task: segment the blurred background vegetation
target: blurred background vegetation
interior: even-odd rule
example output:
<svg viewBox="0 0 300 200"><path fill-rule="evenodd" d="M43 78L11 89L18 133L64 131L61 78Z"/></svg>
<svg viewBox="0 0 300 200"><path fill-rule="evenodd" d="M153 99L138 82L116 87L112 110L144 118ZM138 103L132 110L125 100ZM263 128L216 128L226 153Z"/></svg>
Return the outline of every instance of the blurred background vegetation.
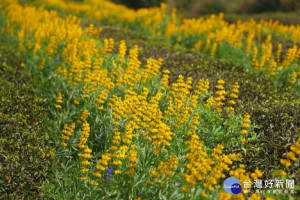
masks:
<svg viewBox="0 0 300 200"><path fill-rule="evenodd" d="M222 12L226 13L225 17L227 21L233 22L239 20L247 20L251 17L257 20L262 19L268 20L269 19L277 19L286 24L300 24L300 0L229 0L162 0L110 0L116 3L124 4L128 7L136 9L144 7L148 7L159 6L163 2L167 3L168 7L170 10L175 7L180 15L186 17L196 17L200 15L205 15Z"/></svg>
<svg viewBox="0 0 300 200"><path fill-rule="evenodd" d="M159 6L161 2L165 2L169 5L180 9L184 9L189 11L193 13L202 14L208 14L222 12L246 14L256 13L281 11L285 12L296 11L300 12L300 0L230 0L232 1L224 0L111 0L114 2L123 4L129 7L137 9L137 8L146 7Z"/></svg>

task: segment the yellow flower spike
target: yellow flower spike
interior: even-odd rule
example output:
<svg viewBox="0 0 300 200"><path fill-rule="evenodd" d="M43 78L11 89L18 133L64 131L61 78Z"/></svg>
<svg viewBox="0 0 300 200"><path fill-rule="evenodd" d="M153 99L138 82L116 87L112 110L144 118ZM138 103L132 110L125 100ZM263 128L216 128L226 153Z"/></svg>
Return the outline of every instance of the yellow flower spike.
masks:
<svg viewBox="0 0 300 200"><path fill-rule="evenodd" d="M150 180L146 180L146 183L149 185L154 185L154 182Z"/></svg>
<svg viewBox="0 0 300 200"><path fill-rule="evenodd" d="M63 103L62 96L61 92L59 92L56 99L56 103L59 104Z"/></svg>
<svg viewBox="0 0 300 200"><path fill-rule="evenodd" d="M194 44L194 49L198 51L200 51L201 50L202 42L203 41L199 40Z"/></svg>
<svg viewBox="0 0 300 200"><path fill-rule="evenodd" d="M215 41L212 47L210 52L210 56L214 56L216 50L218 45Z"/></svg>
<svg viewBox="0 0 300 200"><path fill-rule="evenodd" d="M212 106L214 102L214 98L213 97L209 97L206 102L205 106L207 107L211 107Z"/></svg>
<svg viewBox="0 0 300 200"><path fill-rule="evenodd" d="M101 171L105 171L105 167L101 165L96 165L96 169L100 170Z"/></svg>
<svg viewBox="0 0 300 200"><path fill-rule="evenodd" d="M86 168L82 168L81 171L83 173L85 173L89 171L90 170Z"/></svg>
<svg viewBox="0 0 300 200"><path fill-rule="evenodd" d="M291 76L290 79L289 83L290 83L289 89L290 88L291 88L294 83L296 82L298 74L296 71L294 71Z"/></svg>
<svg viewBox="0 0 300 200"><path fill-rule="evenodd" d="M159 173L158 175L157 171L153 170L152 172L151 170L151 174L158 179L159 179Z"/></svg>
<svg viewBox="0 0 300 200"><path fill-rule="evenodd" d="M119 55L118 61L121 62L122 62L126 54L127 49L126 46L126 42L123 40L121 40L119 46L119 50L118 57Z"/></svg>
<svg viewBox="0 0 300 200"><path fill-rule="evenodd" d="M190 188L186 186L182 186L182 191L186 193L190 193Z"/></svg>
<svg viewBox="0 0 300 200"><path fill-rule="evenodd" d="M67 145L67 143L63 142L61 142L61 146L66 147Z"/></svg>
<svg viewBox="0 0 300 200"><path fill-rule="evenodd" d="M204 192L202 192L201 195L202 197L207 198L209 196Z"/></svg>
<svg viewBox="0 0 300 200"><path fill-rule="evenodd" d="M64 140L69 140L71 138L69 137L64 135L60 137Z"/></svg>
<svg viewBox="0 0 300 200"><path fill-rule="evenodd" d="M91 149L87 148L85 148L84 151L86 153L91 153L93 151Z"/></svg>
<svg viewBox="0 0 300 200"><path fill-rule="evenodd" d="M242 144L245 144L246 143L246 139L244 138L243 138L240 140Z"/></svg>
<svg viewBox="0 0 300 200"><path fill-rule="evenodd" d="M134 175L135 173L135 171L134 170L130 170L125 173L128 175Z"/></svg>
<svg viewBox="0 0 300 200"><path fill-rule="evenodd" d="M84 160L80 163L83 165L90 165L90 162L88 160Z"/></svg>
<svg viewBox="0 0 300 200"><path fill-rule="evenodd" d="M87 121L86 120L89 114L88 110L84 110L84 111L81 116L81 120L83 121Z"/></svg>
<svg viewBox="0 0 300 200"><path fill-rule="evenodd" d="M243 122L242 127L247 128L251 127L250 126L248 123L244 123Z"/></svg>
<svg viewBox="0 0 300 200"><path fill-rule="evenodd" d="M84 181L88 179L87 177L83 176L79 178Z"/></svg>
<svg viewBox="0 0 300 200"><path fill-rule="evenodd" d="M285 171L281 170L277 170L276 173L277 174L281 176L286 176L287 174Z"/></svg>
<svg viewBox="0 0 300 200"><path fill-rule="evenodd" d="M290 160L294 161L298 160L297 159L294 153L292 152L287 152L286 155Z"/></svg>
<svg viewBox="0 0 300 200"><path fill-rule="evenodd" d="M225 104L222 102L226 100L224 99L226 99L224 95L227 94L227 93L224 88L225 81L221 79L217 81L217 85L215 87L215 93L216 97L212 100L215 100L213 101L213 105L216 111L218 112L222 112L222 106Z"/></svg>
<svg viewBox="0 0 300 200"><path fill-rule="evenodd" d="M126 182L130 184L133 183L133 180L131 179L132 180L129 180Z"/></svg>
<svg viewBox="0 0 300 200"><path fill-rule="evenodd" d="M93 172L92 174L94 177L101 178L103 176L98 172Z"/></svg>
<svg viewBox="0 0 300 200"><path fill-rule="evenodd" d="M260 179L263 175L263 174L259 169L255 169L256 176L257 175Z"/></svg>
<svg viewBox="0 0 300 200"><path fill-rule="evenodd" d="M261 200L261 196L255 193L253 193L252 195L251 193L250 200Z"/></svg>
<svg viewBox="0 0 300 200"><path fill-rule="evenodd" d="M92 181L89 183L93 186L98 186L99 183L95 181Z"/></svg>
<svg viewBox="0 0 300 200"><path fill-rule="evenodd" d="M249 134L247 133L249 132L245 129L243 129L239 132L243 135Z"/></svg>
<svg viewBox="0 0 300 200"><path fill-rule="evenodd" d="M79 98L75 98L77 99L74 99L73 103L77 105L81 104L80 103L80 99Z"/></svg>
<svg viewBox="0 0 300 200"><path fill-rule="evenodd" d="M276 200L274 198L270 197L266 197L266 199L264 200Z"/></svg>
<svg viewBox="0 0 300 200"><path fill-rule="evenodd" d="M55 107L59 109L62 109L62 106L58 104L56 104Z"/></svg>
<svg viewBox="0 0 300 200"><path fill-rule="evenodd" d="M284 159L280 159L280 162L283 166L287 168L291 166L291 164L289 160Z"/></svg>

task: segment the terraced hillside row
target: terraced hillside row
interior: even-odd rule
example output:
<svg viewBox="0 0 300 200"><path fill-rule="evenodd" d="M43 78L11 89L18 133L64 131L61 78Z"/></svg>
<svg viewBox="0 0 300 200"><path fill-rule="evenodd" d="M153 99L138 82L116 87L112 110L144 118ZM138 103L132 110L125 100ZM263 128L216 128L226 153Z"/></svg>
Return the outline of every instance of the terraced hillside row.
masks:
<svg viewBox="0 0 300 200"><path fill-rule="evenodd" d="M224 14L212 15L207 18L182 18L176 14L176 8L169 12L165 4L162 4L160 8L152 8L135 10L129 9L124 6L115 4L109 1L87 1L82 4L55 0L41 0L41 2L47 5L51 8L56 8L65 10L75 14L99 21L105 24L117 24L135 31L160 38L172 45L181 46L201 52L252 70L262 71L269 76L271 80L280 85L283 84L289 87L295 87L299 90L299 82L296 80L299 75L299 67L298 63L300 55L299 47L300 35L300 25L285 25L276 20L263 21L265 20L256 21L252 19L247 21L239 21L235 23L230 23L224 20Z"/></svg>

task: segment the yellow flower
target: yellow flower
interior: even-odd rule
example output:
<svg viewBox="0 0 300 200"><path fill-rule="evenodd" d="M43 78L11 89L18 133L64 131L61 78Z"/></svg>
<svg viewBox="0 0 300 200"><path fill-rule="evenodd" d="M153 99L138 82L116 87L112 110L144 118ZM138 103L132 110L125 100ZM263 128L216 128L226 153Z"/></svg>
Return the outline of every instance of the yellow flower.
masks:
<svg viewBox="0 0 300 200"><path fill-rule="evenodd" d="M67 143L63 142L61 142L61 146L66 147L67 145Z"/></svg>
<svg viewBox="0 0 300 200"><path fill-rule="evenodd" d="M63 103L62 94L59 92L56 99L56 103L59 104Z"/></svg>
<svg viewBox="0 0 300 200"><path fill-rule="evenodd" d="M93 172L92 174L93 176L99 178L103 176L98 172Z"/></svg>
<svg viewBox="0 0 300 200"><path fill-rule="evenodd" d="M242 144L246 143L246 139L245 138L241 138L241 140L240 140Z"/></svg>
<svg viewBox="0 0 300 200"><path fill-rule="evenodd" d="M90 170L86 168L82 168L81 171L81 172L85 173L89 171Z"/></svg>
<svg viewBox="0 0 300 200"><path fill-rule="evenodd" d="M75 98L77 99L74 99L73 103L77 105L81 104L80 103L80 99L79 98Z"/></svg>
<svg viewBox="0 0 300 200"><path fill-rule="evenodd" d="M188 186L183 186L182 189L182 191L186 193L190 193L190 188L186 187Z"/></svg>
<svg viewBox="0 0 300 200"><path fill-rule="evenodd" d="M288 168L289 166L290 168L291 164L289 160L284 159L280 159L280 163L284 166Z"/></svg>
<svg viewBox="0 0 300 200"><path fill-rule="evenodd" d="M105 167L101 165L96 165L96 169L100 170L101 171L105 171Z"/></svg>
<svg viewBox="0 0 300 200"><path fill-rule="evenodd" d="M277 170L276 173L281 176L286 176L287 174L285 171L281 170Z"/></svg>
<svg viewBox="0 0 300 200"><path fill-rule="evenodd" d="M266 197L266 199L264 200L276 200L274 198L270 197Z"/></svg>
<svg viewBox="0 0 300 200"><path fill-rule="evenodd" d="M84 151L86 153L91 153L93 151L91 149L87 148L85 148Z"/></svg>
<svg viewBox="0 0 300 200"><path fill-rule="evenodd" d="M98 182L94 181L92 181L89 183L93 186L98 186Z"/></svg>
<svg viewBox="0 0 300 200"><path fill-rule="evenodd" d="M207 197L209 196L204 192L203 193L202 191L201 196L206 198Z"/></svg>
<svg viewBox="0 0 300 200"><path fill-rule="evenodd" d="M294 161L298 160L297 159L294 153L292 152L287 152L286 155L290 160Z"/></svg>
<svg viewBox="0 0 300 200"><path fill-rule="evenodd" d="M155 183L153 181L149 180L148 180L145 182L149 185L153 185Z"/></svg>
<svg viewBox="0 0 300 200"><path fill-rule="evenodd" d="M255 172L256 174L259 178L263 176L263 174L259 169L255 169Z"/></svg>
<svg viewBox="0 0 300 200"><path fill-rule="evenodd" d="M129 170L129 172L128 170L126 174L130 175L134 175L135 174L134 170Z"/></svg>
<svg viewBox="0 0 300 200"><path fill-rule="evenodd" d="M90 162L88 160L84 160L80 163L83 165L90 165Z"/></svg>
<svg viewBox="0 0 300 200"><path fill-rule="evenodd" d="M239 132L243 135L249 134L247 133L249 132L245 129L243 129Z"/></svg>
<svg viewBox="0 0 300 200"><path fill-rule="evenodd" d="M251 193L250 200L261 200L261 196L255 193L253 193L252 195Z"/></svg>

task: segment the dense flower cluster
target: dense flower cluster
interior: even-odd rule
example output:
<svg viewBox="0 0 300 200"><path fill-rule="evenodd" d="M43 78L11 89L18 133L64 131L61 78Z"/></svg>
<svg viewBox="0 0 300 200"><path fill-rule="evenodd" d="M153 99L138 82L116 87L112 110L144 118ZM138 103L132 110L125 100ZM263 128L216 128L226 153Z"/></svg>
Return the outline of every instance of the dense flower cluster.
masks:
<svg viewBox="0 0 300 200"><path fill-rule="evenodd" d="M280 159L280 161L281 165L285 167L285 168L289 168L292 164L291 162L295 162L299 159L296 157L299 157L300 153L300 138L298 138L298 139L294 144L290 146L290 151L285 154L288 159ZM280 175L286 175L285 171L279 170L276 172Z"/></svg>
<svg viewBox="0 0 300 200"><path fill-rule="evenodd" d="M60 137L63 139L63 142L61 142L62 147L63 146L67 146L67 142L69 141L71 136L72 136L72 134L74 131L75 127L75 123L73 123L69 126L66 124L65 123L62 131L60 131L64 134Z"/></svg>
<svg viewBox="0 0 300 200"><path fill-rule="evenodd" d="M277 36L287 39L291 39L295 42L300 42L300 27L292 25L285 25L277 21L267 21L261 20L258 22L252 19L243 22L229 23L224 20L224 14L212 15L207 18L202 17L198 18L182 18L176 14L176 9L173 10L169 17L167 14L167 5L161 4L160 8L153 8L134 10L129 9L121 5L118 5L106 0L99 2L94 0L80 4L55 0L45 0L44 3L50 6L56 6L65 10L71 11L75 13L84 12L89 16L99 20L105 20L109 19L110 24L118 22L124 23L126 27L133 25L144 31L161 36L173 43L174 42L184 44L183 38L190 35L198 37L193 46L197 51L203 51L213 56L223 45L228 44L243 51L246 57L252 59L252 65L254 69L270 71L272 81L275 75L279 73L285 68L289 68L293 69L292 64L300 57L300 50L297 45L287 49L286 54L283 50L282 44L277 45L277 50L273 52L273 45L272 38ZM109 53L113 44L112 39L104 39L103 51ZM95 31L92 25L86 28L87 33L92 32L101 32L101 29ZM20 32L19 36L21 40L25 34ZM264 35L268 35L263 42ZM20 48L23 46L20 43Z"/></svg>

